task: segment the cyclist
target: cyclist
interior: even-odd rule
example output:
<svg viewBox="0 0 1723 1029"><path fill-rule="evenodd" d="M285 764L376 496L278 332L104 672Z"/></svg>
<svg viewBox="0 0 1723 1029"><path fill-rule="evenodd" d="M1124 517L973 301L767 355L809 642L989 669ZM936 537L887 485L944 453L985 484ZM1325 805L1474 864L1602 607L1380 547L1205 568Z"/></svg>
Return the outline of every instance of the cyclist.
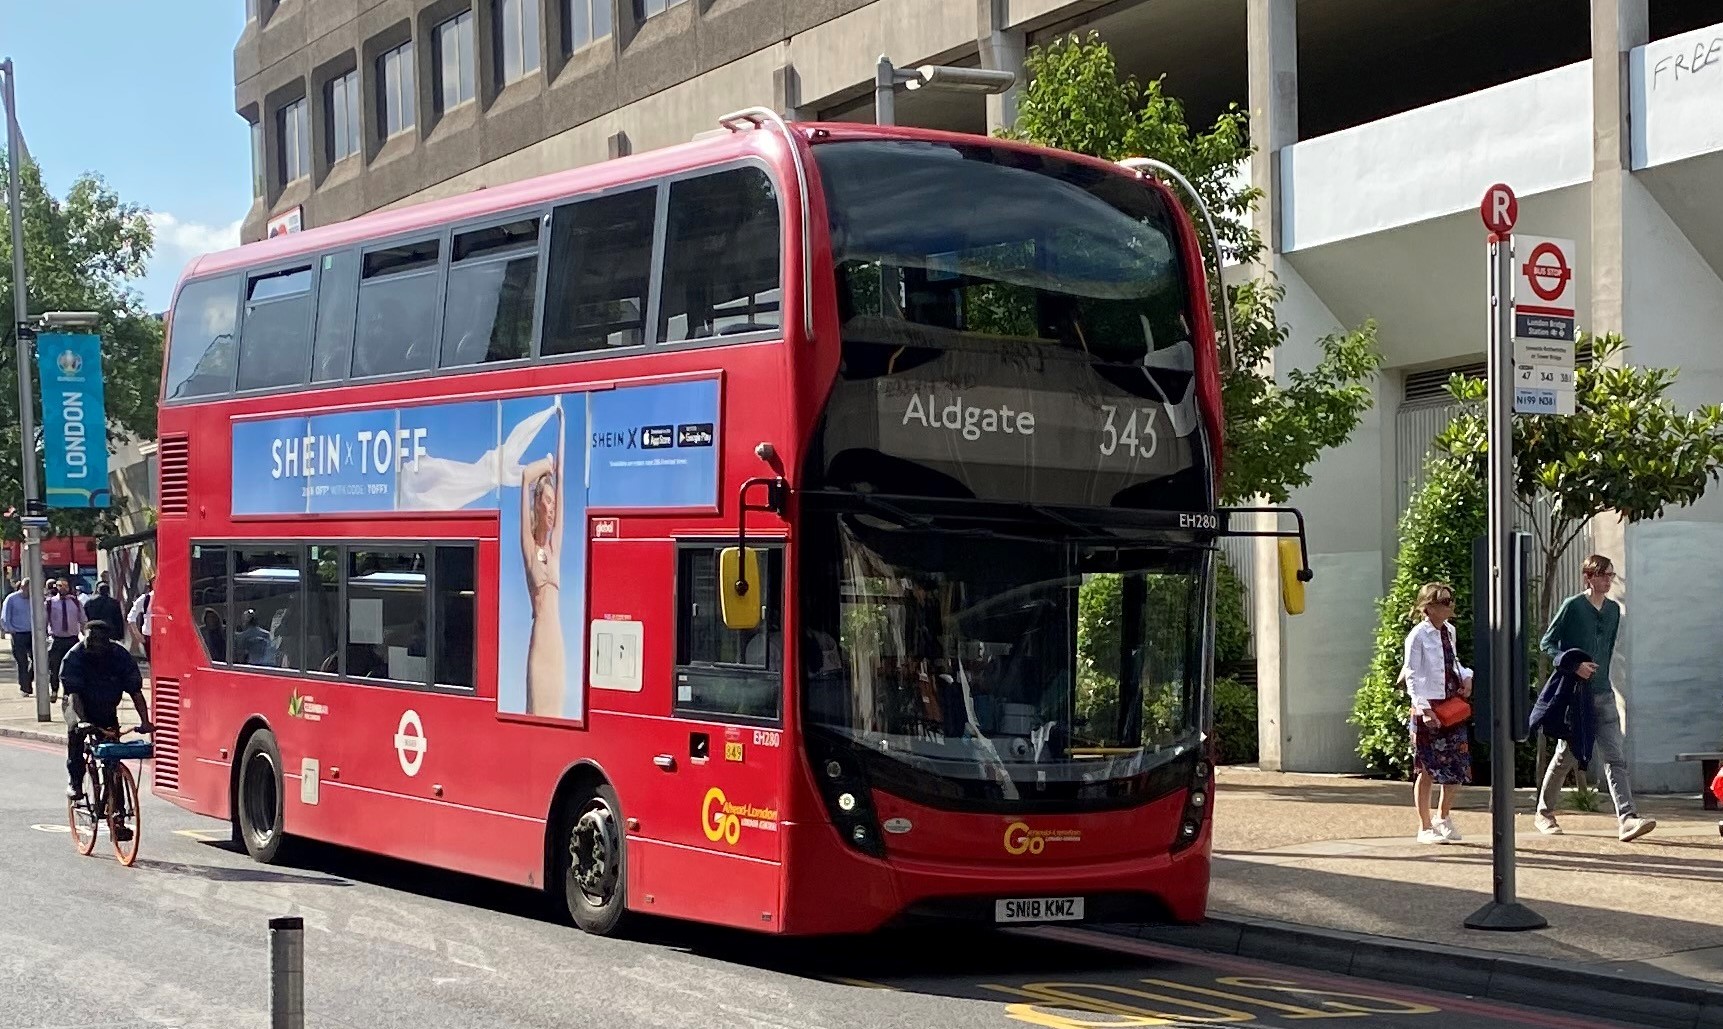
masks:
<svg viewBox="0 0 1723 1029"><path fill-rule="evenodd" d="M68 735L68 796L75 799L83 795L84 760L83 747L85 738L119 730L118 705L123 696L130 696L140 719L139 732L153 733L138 664L127 650L113 641L113 629L103 620L92 620L85 625L83 639L66 654L61 670L61 680L75 717L74 724Z"/></svg>

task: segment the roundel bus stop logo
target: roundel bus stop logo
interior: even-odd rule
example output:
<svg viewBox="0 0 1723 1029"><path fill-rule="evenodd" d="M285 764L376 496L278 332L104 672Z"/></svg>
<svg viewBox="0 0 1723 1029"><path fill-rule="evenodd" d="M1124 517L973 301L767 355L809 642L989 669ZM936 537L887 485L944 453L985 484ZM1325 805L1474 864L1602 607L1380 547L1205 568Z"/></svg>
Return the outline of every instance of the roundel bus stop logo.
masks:
<svg viewBox="0 0 1723 1029"><path fill-rule="evenodd" d="M79 354L70 349L65 349L57 356L56 365L61 374L68 376L75 376L81 372L83 365L83 359Z"/></svg>

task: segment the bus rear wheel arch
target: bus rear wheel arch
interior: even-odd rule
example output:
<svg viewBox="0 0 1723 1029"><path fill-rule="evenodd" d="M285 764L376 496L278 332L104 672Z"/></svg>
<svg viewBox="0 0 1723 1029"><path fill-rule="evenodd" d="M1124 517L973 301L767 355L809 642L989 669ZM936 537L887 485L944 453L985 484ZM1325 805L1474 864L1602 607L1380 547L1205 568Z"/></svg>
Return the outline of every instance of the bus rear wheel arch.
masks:
<svg viewBox="0 0 1723 1029"><path fill-rule="evenodd" d="M618 934L627 920L627 861L626 832L620 801L613 787L594 772L575 776L559 790L552 823L548 886L561 900L574 924L588 934L603 936Z"/></svg>

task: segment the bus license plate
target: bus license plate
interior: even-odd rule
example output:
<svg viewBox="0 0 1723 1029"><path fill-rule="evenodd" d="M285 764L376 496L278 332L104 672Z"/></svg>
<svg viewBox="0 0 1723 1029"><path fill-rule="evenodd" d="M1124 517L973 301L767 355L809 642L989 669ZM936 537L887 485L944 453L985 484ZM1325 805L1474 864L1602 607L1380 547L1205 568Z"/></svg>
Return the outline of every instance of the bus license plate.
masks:
<svg viewBox="0 0 1723 1029"><path fill-rule="evenodd" d="M1003 923L1017 922L1072 921L1082 920L1084 916L1084 897L1045 897L1041 898L1009 899L996 901L996 922Z"/></svg>

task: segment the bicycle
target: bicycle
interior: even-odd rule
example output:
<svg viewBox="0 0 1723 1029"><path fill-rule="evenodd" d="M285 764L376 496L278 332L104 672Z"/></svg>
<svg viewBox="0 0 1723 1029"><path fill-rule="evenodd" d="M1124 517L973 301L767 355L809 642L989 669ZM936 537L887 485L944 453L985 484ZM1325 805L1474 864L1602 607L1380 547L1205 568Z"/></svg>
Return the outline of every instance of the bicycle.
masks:
<svg viewBox="0 0 1723 1029"><path fill-rule="evenodd" d="M83 795L67 799L67 813L75 848L86 857L94 852L99 826L105 821L119 861L128 868L136 861L141 840L141 798L138 784L143 760L153 756L153 743L145 739L122 741L121 736L138 731L138 727L125 730L98 729L88 723L79 723L77 730L82 731L85 768ZM136 759L139 769L138 776L124 763Z"/></svg>

